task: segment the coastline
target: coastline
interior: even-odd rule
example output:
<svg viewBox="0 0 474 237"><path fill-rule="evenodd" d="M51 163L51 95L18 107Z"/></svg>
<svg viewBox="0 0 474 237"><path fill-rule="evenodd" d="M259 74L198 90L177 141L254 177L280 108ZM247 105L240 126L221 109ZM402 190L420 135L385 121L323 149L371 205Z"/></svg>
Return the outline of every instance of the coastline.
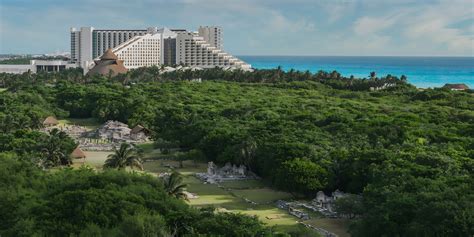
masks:
<svg viewBox="0 0 474 237"><path fill-rule="evenodd" d="M414 56L309 56L251 56L242 55L237 56L257 69L272 69L281 66L283 70L288 71L292 69L300 71L304 71L308 70L313 73L320 70L329 71L335 70L347 77L353 75L360 78L368 77L369 73L374 71L380 76L384 76L388 74L399 77L403 75L407 76L408 82L422 89L441 87L448 83L461 83L465 84L471 88L474 88L474 57L436 57Z"/></svg>

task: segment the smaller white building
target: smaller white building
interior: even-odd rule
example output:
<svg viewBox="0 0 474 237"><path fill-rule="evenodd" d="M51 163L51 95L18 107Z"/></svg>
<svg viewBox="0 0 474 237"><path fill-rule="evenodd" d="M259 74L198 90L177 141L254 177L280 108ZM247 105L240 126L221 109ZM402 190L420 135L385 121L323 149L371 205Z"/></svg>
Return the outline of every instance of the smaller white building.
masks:
<svg viewBox="0 0 474 237"><path fill-rule="evenodd" d="M14 65L4 64L0 64L0 73L18 74L22 74L29 71L33 73L37 71L35 71L36 68L32 65L24 64L26 65Z"/></svg>
<svg viewBox="0 0 474 237"><path fill-rule="evenodd" d="M51 72L58 72L70 68L75 68L79 66L75 63L71 63L67 61L59 60L30 60L30 64L24 65L7 65L9 64L1 65L0 63L0 73L21 74L27 72L36 73L40 71Z"/></svg>

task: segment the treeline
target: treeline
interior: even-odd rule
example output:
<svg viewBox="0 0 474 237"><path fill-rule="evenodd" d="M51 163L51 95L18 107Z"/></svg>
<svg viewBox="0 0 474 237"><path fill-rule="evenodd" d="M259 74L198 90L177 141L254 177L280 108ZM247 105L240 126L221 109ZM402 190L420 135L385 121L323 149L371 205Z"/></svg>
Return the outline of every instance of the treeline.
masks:
<svg viewBox="0 0 474 237"><path fill-rule="evenodd" d="M280 70L259 70L253 73L237 71L232 72L219 70L188 71L159 74L156 68L134 70L117 78L83 77L70 71L45 77L32 75L26 84L25 75L2 77L11 86L8 91L2 93L3 107L7 113L0 114L0 122L16 111L7 108L20 108L17 116L9 116L13 120L22 114L26 125L34 127L35 119L32 114L53 114L57 116L94 117L102 122L111 119L127 122L131 127L139 123L152 130L154 138L179 145L182 150L221 164L228 162L246 165L271 185L299 196L313 197L318 190L331 191L338 189L346 192L362 194L362 208L357 208L357 213L348 213L357 216L350 231L355 236L468 236L474 234L474 195L473 188L474 148L474 98L471 92L456 92L443 89L431 89L419 91L402 80L396 79L394 87L371 91L377 81L389 80L375 78L355 81L363 86L355 88L351 79L297 79L304 74L314 77L318 74L295 72L294 78ZM9 125L11 129L22 129L20 123L1 122L2 127ZM194 78L202 78L202 83L188 81ZM33 94L37 99L29 98L28 94ZM247 79L239 81L243 74ZM254 81L250 78L264 78Z"/></svg>
<svg viewBox="0 0 474 237"><path fill-rule="evenodd" d="M279 67L275 69L270 69L256 70L252 72L239 70L223 70L219 68L200 70L178 70L169 72L165 72L156 66L144 67L132 70L127 73L108 79L126 84L144 82L183 81L187 81L199 79L204 81L210 80L255 83L275 83L301 81L311 81L318 82L336 89L340 89L356 91L364 91L385 89L386 90L413 90L416 88L407 82L407 77L403 75L399 78L395 76L389 75L378 77L375 72L371 72L367 78L344 77L337 71L328 72L324 71L319 71L315 73L291 70L286 72ZM51 73L41 72L37 74L31 74L27 73L19 75L0 73L0 82L6 87L12 88L17 82L26 80L33 81L54 82L60 80L67 80L82 83L89 83L102 78L98 76L92 77L82 75L82 69L77 68L73 69L69 69L59 73Z"/></svg>

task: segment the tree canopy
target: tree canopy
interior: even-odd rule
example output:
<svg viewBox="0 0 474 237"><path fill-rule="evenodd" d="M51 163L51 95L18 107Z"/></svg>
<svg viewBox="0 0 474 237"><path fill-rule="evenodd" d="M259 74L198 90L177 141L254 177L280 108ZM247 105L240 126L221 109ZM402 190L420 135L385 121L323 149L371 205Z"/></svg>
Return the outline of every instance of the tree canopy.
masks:
<svg viewBox="0 0 474 237"><path fill-rule="evenodd" d="M328 192L338 190L361 195L362 200L355 199L361 206L350 231L356 236L424 236L439 235L468 236L474 233L473 161L474 155L474 99L472 91L451 91L447 89L417 89L403 80L393 76L379 77L375 74L363 79L342 77L338 72L285 72L279 69L248 72L213 69L198 71L180 71L161 74L154 67L137 69L114 78L86 77L73 70L49 74L0 75L0 79L9 89L0 93L0 141L1 152L13 153L25 160L40 157L46 135L32 130L40 126L41 119L47 116L84 118L93 117L100 121L118 120L133 126L140 124L150 129L155 140L174 144L183 151L191 151L219 164L229 162L246 165L269 185L299 195L313 197L318 189ZM163 223L161 218L153 214L127 221L144 226L148 223ZM99 228L113 228L105 221ZM202 78L202 83L194 82L193 78ZM169 227L167 216L160 212ZM90 232L97 226L88 226ZM345 203L346 210L352 206ZM117 219L118 224L125 219ZM95 194L80 193L86 196Z"/></svg>

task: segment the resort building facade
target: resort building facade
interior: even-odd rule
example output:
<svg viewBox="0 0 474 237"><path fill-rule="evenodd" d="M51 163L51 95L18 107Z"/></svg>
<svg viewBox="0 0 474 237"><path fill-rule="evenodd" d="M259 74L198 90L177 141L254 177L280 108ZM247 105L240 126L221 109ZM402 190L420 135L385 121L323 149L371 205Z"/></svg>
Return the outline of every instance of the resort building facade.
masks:
<svg viewBox="0 0 474 237"><path fill-rule="evenodd" d="M124 66L128 69L155 65L159 66L163 65L170 66L179 65L204 68L223 67L246 69L251 69L250 65L235 57L223 51L222 28L215 26L201 26L196 33L181 29L174 29L150 27L145 30L97 30L92 27L71 28L71 61L78 64L86 73L93 63L110 47L120 60L124 60Z"/></svg>

